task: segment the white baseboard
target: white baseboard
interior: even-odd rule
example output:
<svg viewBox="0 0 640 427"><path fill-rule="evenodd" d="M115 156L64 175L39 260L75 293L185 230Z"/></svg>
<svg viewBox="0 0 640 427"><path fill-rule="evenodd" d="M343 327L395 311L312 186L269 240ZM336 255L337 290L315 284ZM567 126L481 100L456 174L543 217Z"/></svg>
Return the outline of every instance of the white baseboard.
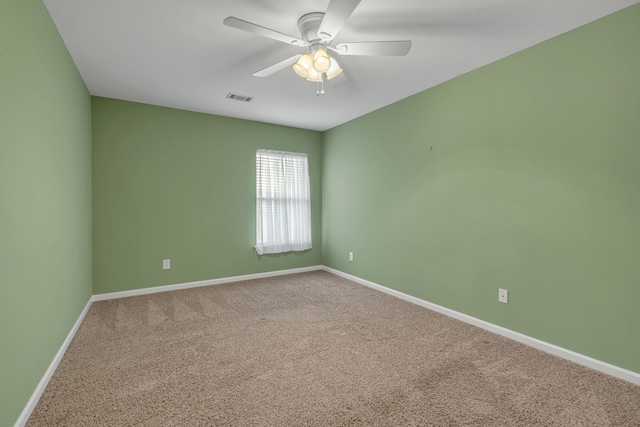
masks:
<svg viewBox="0 0 640 427"><path fill-rule="evenodd" d="M14 425L14 427L21 427L25 426L31 414L35 408L39 400L46 388L76 333L85 317L92 303L92 299L90 298L62 344L48 368L38 384L26 405Z"/></svg>
<svg viewBox="0 0 640 427"><path fill-rule="evenodd" d="M456 311L406 294L337 270L323 266L323 270L363 285L383 292L464 322L498 334L551 354L555 355L573 362L621 379L635 384L640 385L640 374L575 352L514 331L470 316Z"/></svg>
<svg viewBox="0 0 640 427"><path fill-rule="evenodd" d="M250 280L279 276L313 271L322 270L322 266L307 267L276 271L237 276L199 281L145 288L132 290L93 295L92 301L100 301L127 297L151 294L155 293L186 289L207 286Z"/></svg>

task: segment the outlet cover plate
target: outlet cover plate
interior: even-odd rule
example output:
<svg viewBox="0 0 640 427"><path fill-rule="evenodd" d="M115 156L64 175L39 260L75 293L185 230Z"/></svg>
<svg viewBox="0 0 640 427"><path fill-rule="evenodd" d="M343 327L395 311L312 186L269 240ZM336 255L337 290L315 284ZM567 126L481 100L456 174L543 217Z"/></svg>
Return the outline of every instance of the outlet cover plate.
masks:
<svg viewBox="0 0 640 427"><path fill-rule="evenodd" d="M499 289L499 302L504 303L508 303L508 290L504 289Z"/></svg>
<svg viewBox="0 0 640 427"><path fill-rule="evenodd" d="M170 259L164 259L163 262L163 269L170 269Z"/></svg>

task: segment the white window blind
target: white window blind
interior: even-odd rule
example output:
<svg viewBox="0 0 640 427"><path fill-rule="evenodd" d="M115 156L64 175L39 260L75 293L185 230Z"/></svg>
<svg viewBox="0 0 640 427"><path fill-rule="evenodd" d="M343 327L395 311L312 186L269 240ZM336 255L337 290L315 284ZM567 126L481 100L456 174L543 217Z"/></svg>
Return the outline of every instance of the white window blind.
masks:
<svg viewBox="0 0 640 427"><path fill-rule="evenodd" d="M307 155L303 153L284 152L258 149L256 155L256 250L259 255L295 251L311 250L311 205Z"/></svg>

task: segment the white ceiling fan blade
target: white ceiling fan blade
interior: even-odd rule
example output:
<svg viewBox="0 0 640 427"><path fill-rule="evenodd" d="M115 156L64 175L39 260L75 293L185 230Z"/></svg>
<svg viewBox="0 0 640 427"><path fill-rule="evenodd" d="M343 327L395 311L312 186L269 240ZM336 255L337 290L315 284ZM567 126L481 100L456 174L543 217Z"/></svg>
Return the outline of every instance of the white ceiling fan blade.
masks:
<svg viewBox="0 0 640 427"><path fill-rule="evenodd" d="M361 0L331 0L327 9L324 17L318 30L318 36L325 42L332 41L338 33L346 21L358 5Z"/></svg>
<svg viewBox="0 0 640 427"><path fill-rule="evenodd" d="M337 45L334 50L341 55L383 56L403 56L407 55L411 48L412 42L408 40L403 41L393 41L371 42L364 42L342 43Z"/></svg>
<svg viewBox="0 0 640 427"><path fill-rule="evenodd" d="M233 17L228 17L222 22L227 26L242 30L285 43L298 46L306 46L303 41L293 37L270 29L256 24Z"/></svg>
<svg viewBox="0 0 640 427"><path fill-rule="evenodd" d="M298 61L302 54L299 54L292 57L286 59L254 73L253 72L253 76L260 77L266 77L276 72L293 65Z"/></svg>

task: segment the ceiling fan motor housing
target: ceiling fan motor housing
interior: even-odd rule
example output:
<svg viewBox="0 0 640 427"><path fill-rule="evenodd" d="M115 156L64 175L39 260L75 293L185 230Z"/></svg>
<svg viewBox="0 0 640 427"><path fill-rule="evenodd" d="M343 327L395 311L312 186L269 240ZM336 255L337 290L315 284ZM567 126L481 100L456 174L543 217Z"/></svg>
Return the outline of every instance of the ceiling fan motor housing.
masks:
<svg viewBox="0 0 640 427"><path fill-rule="evenodd" d="M321 12L313 12L304 15L299 19L297 24L301 35L302 40L309 45L316 44L325 44L320 38L318 34L318 31L325 14Z"/></svg>

